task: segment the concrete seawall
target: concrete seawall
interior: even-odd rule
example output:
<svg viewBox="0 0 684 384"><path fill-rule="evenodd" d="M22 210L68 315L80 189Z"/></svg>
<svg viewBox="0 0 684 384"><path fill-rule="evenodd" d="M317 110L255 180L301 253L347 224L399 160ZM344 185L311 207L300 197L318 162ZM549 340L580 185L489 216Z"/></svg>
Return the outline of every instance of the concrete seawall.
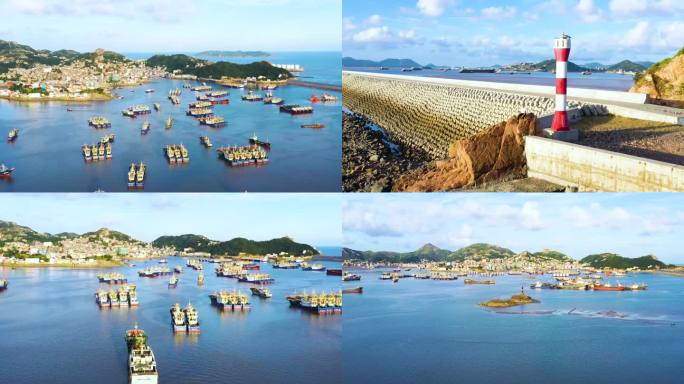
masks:
<svg viewBox="0 0 684 384"><path fill-rule="evenodd" d="M680 166L599 149L537 137L528 136L525 140L525 154L528 170L528 176L545 180L558 184L578 187L580 190L614 192L684 192L684 167Z"/></svg>
<svg viewBox="0 0 684 384"><path fill-rule="evenodd" d="M343 100L345 106L355 112L363 114L385 129L392 139L404 145L413 146L426 151L434 158L446 158L449 144L459 139L468 137L524 111L540 116L551 115L554 110L554 100L550 97L506 92L494 89L472 88L439 81L407 79L400 76L391 77L344 72L343 77ZM581 103L571 103L570 107L579 107Z"/></svg>

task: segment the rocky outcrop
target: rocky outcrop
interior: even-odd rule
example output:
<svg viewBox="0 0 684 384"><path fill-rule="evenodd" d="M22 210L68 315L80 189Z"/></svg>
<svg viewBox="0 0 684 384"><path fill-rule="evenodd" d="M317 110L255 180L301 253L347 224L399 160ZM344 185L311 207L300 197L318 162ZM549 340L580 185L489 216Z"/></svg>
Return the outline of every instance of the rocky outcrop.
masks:
<svg viewBox="0 0 684 384"><path fill-rule="evenodd" d="M681 49L674 57L666 59L648 68L643 74L636 77L635 85L629 90L632 92L645 93L649 95L651 102L663 105L680 108L684 108L684 49Z"/></svg>
<svg viewBox="0 0 684 384"><path fill-rule="evenodd" d="M448 149L448 159L434 162L427 166L412 172L400 178L393 187L394 191L420 192L452 190L469 186L478 183L494 180L512 172L518 172L525 168L524 143L524 136L539 134L539 123L534 114L522 113L472 136L453 142Z"/></svg>

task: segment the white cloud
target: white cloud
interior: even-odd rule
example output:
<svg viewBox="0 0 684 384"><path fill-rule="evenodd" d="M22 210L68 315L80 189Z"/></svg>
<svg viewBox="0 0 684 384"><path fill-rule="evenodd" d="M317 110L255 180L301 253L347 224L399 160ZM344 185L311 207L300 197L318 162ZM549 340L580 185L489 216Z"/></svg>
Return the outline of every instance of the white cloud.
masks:
<svg viewBox="0 0 684 384"><path fill-rule="evenodd" d="M593 0L580 0L576 7L577 11L585 22L589 23L593 23L601 20L603 15L603 11L595 5Z"/></svg>
<svg viewBox="0 0 684 384"><path fill-rule="evenodd" d="M611 0L609 4L609 8L614 16L625 16L632 15L638 13L644 12L648 7L647 1L641 0Z"/></svg>
<svg viewBox="0 0 684 384"><path fill-rule="evenodd" d="M481 10L481 13L484 18L497 19L502 19L514 17L517 11L516 7L488 7Z"/></svg>
<svg viewBox="0 0 684 384"><path fill-rule="evenodd" d="M625 18L634 17L641 18L651 16L673 16L684 13L684 1L680 0L610 0L609 7L613 16L617 18Z"/></svg>
<svg viewBox="0 0 684 384"><path fill-rule="evenodd" d="M416 6L421 13L427 16L439 16L443 14L448 7L455 5L455 0L418 0L417 4Z"/></svg>
<svg viewBox="0 0 684 384"><path fill-rule="evenodd" d="M9 0L3 5L23 13L39 15L85 16L89 15L108 16L128 18L144 15L157 21L170 22L197 15L198 11L192 1L178 0L160 0L152 2L141 0L72 0L68 1L50 0Z"/></svg>
<svg viewBox="0 0 684 384"><path fill-rule="evenodd" d="M380 15L376 14L370 16L367 21L370 24L374 25L378 25L382 23L382 18Z"/></svg>
<svg viewBox="0 0 684 384"><path fill-rule="evenodd" d="M346 31L351 31L356 29L357 27L354 22L352 18L343 18L343 30Z"/></svg>
<svg viewBox="0 0 684 384"><path fill-rule="evenodd" d="M648 21L639 21L635 27L631 29L625 34L622 46L631 47L636 47L641 46L647 44L650 39L649 33L650 33Z"/></svg>
<svg viewBox="0 0 684 384"><path fill-rule="evenodd" d="M393 32L386 26L380 27L372 27L358 32L352 35L351 40L356 43L365 44L388 45L398 45L411 44L415 43L416 37L415 30L409 30L405 31Z"/></svg>

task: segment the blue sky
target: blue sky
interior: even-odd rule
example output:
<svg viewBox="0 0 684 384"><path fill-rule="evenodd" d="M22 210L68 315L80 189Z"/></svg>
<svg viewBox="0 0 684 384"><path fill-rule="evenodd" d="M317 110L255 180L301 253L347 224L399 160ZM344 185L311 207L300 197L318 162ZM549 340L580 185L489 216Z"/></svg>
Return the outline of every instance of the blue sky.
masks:
<svg viewBox="0 0 684 384"><path fill-rule="evenodd" d="M578 259L593 253L614 252L631 258L651 254L668 263L684 264L684 194L515 194L511 193L483 194L438 194L348 195L343 208L343 220L344 246L360 250L377 250L412 251L429 242L445 249L455 250L470 244L482 242L504 246L517 252L554 249Z"/></svg>
<svg viewBox="0 0 684 384"><path fill-rule="evenodd" d="M552 40L563 32L573 37L573 45L570 60L580 63L595 62L610 64L626 59L637 61L657 61L672 55L684 46L684 0L416 0L344 0L343 19L343 51L345 56L377 60L387 58L411 58L423 65L430 63L438 65L469 66L503 64L519 62L534 62L552 58Z"/></svg>
<svg viewBox="0 0 684 384"><path fill-rule="evenodd" d="M2 18L0 25L0 39L17 41L36 48L53 50L65 48L86 51L102 48L119 52L195 52L203 50L328 51L341 51L340 27L341 23L342 0L67 0L1 0Z"/></svg>
<svg viewBox="0 0 684 384"><path fill-rule="evenodd" d="M11 221L30 227L37 231L53 233L68 232L83 233L105 227L123 232L144 241L151 241L161 235L200 234L216 240L228 240L235 237L244 237L255 240L266 240L287 235L298 241L317 246L333 246L341 244L341 195L328 194L135 194L3 194L0 198L1 209L0 220Z"/></svg>

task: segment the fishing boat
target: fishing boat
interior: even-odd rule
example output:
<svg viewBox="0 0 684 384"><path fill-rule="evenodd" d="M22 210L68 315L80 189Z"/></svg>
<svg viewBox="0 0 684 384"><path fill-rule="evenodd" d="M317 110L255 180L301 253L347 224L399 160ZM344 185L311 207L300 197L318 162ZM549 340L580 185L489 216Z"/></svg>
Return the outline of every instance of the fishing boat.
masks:
<svg viewBox="0 0 684 384"><path fill-rule="evenodd" d="M107 143L105 148L106 156L107 159L112 159L113 157L112 151L112 147L110 143Z"/></svg>
<svg viewBox="0 0 684 384"><path fill-rule="evenodd" d="M263 298L272 298L272 294L268 288L262 287L251 287L250 289L253 295Z"/></svg>
<svg viewBox="0 0 684 384"><path fill-rule="evenodd" d="M302 263L300 268L304 271L325 271L326 267L321 264L316 264Z"/></svg>
<svg viewBox="0 0 684 384"><path fill-rule="evenodd" d="M166 145L164 148L165 153L168 159L169 163L176 163L177 161L176 157L175 156L175 146L173 145Z"/></svg>
<svg viewBox="0 0 684 384"><path fill-rule="evenodd" d="M153 105L156 111L160 111L160 107L161 108L159 103L154 103Z"/></svg>
<svg viewBox="0 0 684 384"><path fill-rule="evenodd" d="M201 272L198 276L197 282L198 286L203 286L204 284L204 276Z"/></svg>
<svg viewBox="0 0 684 384"><path fill-rule="evenodd" d="M158 374L155 356L149 345L147 345L147 336L143 330L138 329L137 323L133 330L127 330L125 337L129 354L128 362L129 376L129 384L158 384Z"/></svg>
<svg viewBox="0 0 684 384"><path fill-rule="evenodd" d="M135 291L135 286L129 286L131 287L129 291L129 304L131 307L135 306L139 306L139 302L137 296L136 289Z"/></svg>
<svg viewBox="0 0 684 384"><path fill-rule="evenodd" d="M258 138L256 134L252 134L254 135L249 139L250 144L255 145L257 145L265 148L270 149L271 145L271 143L267 141L263 141Z"/></svg>
<svg viewBox="0 0 684 384"><path fill-rule="evenodd" d="M179 274L182 273L182 267L180 266L175 266L174 268L174 272Z"/></svg>
<svg viewBox="0 0 684 384"><path fill-rule="evenodd" d="M110 306L109 299L109 297L106 291L102 289L101 289L95 294L96 302L101 308Z"/></svg>
<svg viewBox="0 0 684 384"><path fill-rule="evenodd" d="M200 333L200 325L198 313L197 309L192 306L190 301L184 310L186 320L187 330L188 333Z"/></svg>
<svg viewBox="0 0 684 384"><path fill-rule="evenodd" d="M177 277L173 276L169 279L168 286L169 289L176 288L179 280L178 279Z"/></svg>
<svg viewBox="0 0 684 384"><path fill-rule="evenodd" d="M133 187L135 186L136 178L136 165L135 163L131 163L128 174L128 185L129 187Z"/></svg>
<svg viewBox="0 0 684 384"><path fill-rule="evenodd" d="M345 281L357 281L361 280L361 276L357 274L349 273L351 272L344 271L342 276L342 280Z"/></svg>
<svg viewBox="0 0 684 384"><path fill-rule="evenodd" d="M182 162L187 163L189 162L189 154L187 148L182 144L181 143L179 147L182 161Z"/></svg>
<svg viewBox="0 0 684 384"><path fill-rule="evenodd" d="M186 322L186 318L185 313L181 308L180 304L178 302L170 309L172 325L174 332L187 332Z"/></svg>
<svg viewBox="0 0 684 384"><path fill-rule="evenodd" d="M211 148L213 145L208 136L200 136L200 140L203 145L207 148Z"/></svg>
<svg viewBox="0 0 684 384"><path fill-rule="evenodd" d="M4 279L0 279L0 292L1 292L7 289L9 284L8 280Z"/></svg>
<svg viewBox="0 0 684 384"><path fill-rule="evenodd" d="M305 124L301 125L301 128L320 129L325 127L325 125L321 123L315 123L313 124Z"/></svg>
<svg viewBox="0 0 684 384"><path fill-rule="evenodd" d="M18 136L19 132L17 128L14 128L9 132L8 137L8 142L14 142Z"/></svg>
<svg viewBox="0 0 684 384"><path fill-rule="evenodd" d="M171 129L173 126L173 119L170 117L168 117L166 121L166 129Z"/></svg>
<svg viewBox="0 0 684 384"><path fill-rule="evenodd" d="M625 290L635 291L642 290L646 290L648 286L647 284L643 283L639 284L633 284L625 286Z"/></svg>
<svg viewBox="0 0 684 384"><path fill-rule="evenodd" d="M359 294L363 293L363 287L356 287L352 288L349 288L343 289L342 293L345 294Z"/></svg>
<svg viewBox="0 0 684 384"><path fill-rule="evenodd" d="M146 121L146 122L143 123L141 130L141 134L147 134L149 131L150 127L150 123Z"/></svg>
<svg viewBox="0 0 684 384"><path fill-rule="evenodd" d="M82 147L82 152L84 157L86 161L90 161L94 160L92 158L90 147L86 144L85 143Z"/></svg>
<svg viewBox="0 0 684 384"><path fill-rule="evenodd" d="M493 280L480 280L468 279L464 279L464 284L474 284L491 285L495 284L495 281Z"/></svg>
<svg viewBox="0 0 684 384"><path fill-rule="evenodd" d="M156 91L153 89L147 89L146 88L145 93L153 93Z"/></svg>
<svg viewBox="0 0 684 384"><path fill-rule="evenodd" d="M94 143L91 147L91 156L93 160L98 160L100 159L98 153L99 150L97 145L95 144Z"/></svg>
<svg viewBox="0 0 684 384"><path fill-rule="evenodd" d="M136 186L138 187L142 187L144 186L144 182L146 170L146 167L142 161L141 161L136 172Z"/></svg>

